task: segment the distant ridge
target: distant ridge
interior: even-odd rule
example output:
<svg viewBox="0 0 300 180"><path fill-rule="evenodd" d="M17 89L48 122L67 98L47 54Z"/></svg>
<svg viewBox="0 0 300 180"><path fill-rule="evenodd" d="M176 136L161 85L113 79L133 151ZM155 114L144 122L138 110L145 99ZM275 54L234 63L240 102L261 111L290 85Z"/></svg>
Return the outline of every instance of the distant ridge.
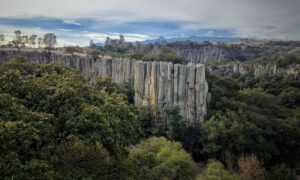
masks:
<svg viewBox="0 0 300 180"><path fill-rule="evenodd" d="M160 38L150 40L146 40L141 42L143 44L160 43L164 42L171 43L169 42L184 41L201 42L207 41L212 42L240 42L240 38L236 37L209 37L193 35L192 36L186 37L182 37L168 38L168 39L162 36L158 37Z"/></svg>

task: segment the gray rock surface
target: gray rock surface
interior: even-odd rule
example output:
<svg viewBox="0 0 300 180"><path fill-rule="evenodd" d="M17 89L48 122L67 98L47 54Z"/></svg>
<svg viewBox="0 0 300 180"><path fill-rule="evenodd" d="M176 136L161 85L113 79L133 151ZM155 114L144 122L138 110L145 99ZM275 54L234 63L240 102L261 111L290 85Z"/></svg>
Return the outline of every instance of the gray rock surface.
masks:
<svg viewBox="0 0 300 180"><path fill-rule="evenodd" d="M20 55L33 62L40 63L60 63L79 70L85 79L92 80L99 77L104 78L110 78L117 83L129 83L133 85L135 93L135 105L151 105L157 108L174 105L179 106L181 114L189 122L193 122L195 121L202 122L207 112L207 103L208 85L206 81L204 65L183 65L164 62L147 62L128 59L110 58L103 58L95 60L88 57L78 57L67 55L52 54L50 58L45 54L34 52L21 52ZM19 55L14 51L0 51L0 64L4 63L9 61Z"/></svg>
<svg viewBox="0 0 300 180"><path fill-rule="evenodd" d="M207 67L208 71L215 72L222 75L232 75L236 74L239 75L243 75L251 73L252 74L256 77L259 77L265 75L279 75L284 77L288 77L296 79L300 79L300 64L293 64L285 66L279 66L275 64L269 63L270 64L250 63L230 63L232 64L216 65L208 65Z"/></svg>
<svg viewBox="0 0 300 180"><path fill-rule="evenodd" d="M216 46L206 46L192 47L177 46L170 48L178 55L184 57L189 61L187 62L196 63L203 63L211 61L213 61L228 60L227 56L227 52L223 49Z"/></svg>

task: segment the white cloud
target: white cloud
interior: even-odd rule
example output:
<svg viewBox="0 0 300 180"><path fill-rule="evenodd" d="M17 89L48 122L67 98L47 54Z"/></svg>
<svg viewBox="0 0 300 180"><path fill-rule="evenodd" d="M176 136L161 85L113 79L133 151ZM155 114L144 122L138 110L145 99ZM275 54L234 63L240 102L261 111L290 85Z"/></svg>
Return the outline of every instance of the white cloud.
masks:
<svg viewBox="0 0 300 180"><path fill-rule="evenodd" d="M70 24L74 25L81 26L81 24L72 20L63 20L63 23L66 24Z"/></svg>
<svg viewBox="0 0 300 180"><path fill-rule="evenodd" d="M55 30L67 32L71 32L73 30L67 29L57 29Z"/></svg>
<svg viewBox="0 0 300 180"><path fill-rule="evenodd" d="M255 35L266 38L279 37L286 33L292 38L300 39L300 0L150 0L67 0L63 1L59 0L44 1L36 0L28 0L24 1L16 0L8 0L10 1L1 0L0 5L0 17L22 17L43 16L64 19L67 24L81 25L73 19L84 18L91 19L97 21L110 21L116 23L153 20L170 21L182 22L182 30L215 29L234 29L237 36L251 36ZM277 28L271 30L265 27L276 25ZM254 27L259 29L259 33L252 28Z"/></svg>

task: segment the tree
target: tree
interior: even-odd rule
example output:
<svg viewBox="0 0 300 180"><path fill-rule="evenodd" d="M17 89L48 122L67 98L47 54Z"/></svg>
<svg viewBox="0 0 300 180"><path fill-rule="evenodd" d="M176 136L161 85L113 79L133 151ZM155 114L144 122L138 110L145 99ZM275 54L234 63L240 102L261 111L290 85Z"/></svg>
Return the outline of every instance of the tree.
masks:
<svg viewBox="0 0 300 180"><path fill-rule="evenodd" d="M38 48L42 48L41 47L43 44L43 38L38 38Z"/></svg>
<svg viewBox="0 0 300 180"><path fill-rule="evenodd" d="M102 51L95 49L93 49L88 51L88 55L94 60L98 59L101 54L102 56L103 52L100 52Z"/></svg>
<svg viewBox="0 0 300 180"><path fill-rule="evenodd" d="M57 43L56 39L56 35L52 33L47 33L49 34L45 34L44 37L43 41L45 45L45 49L47 49L50 54L51 52L51 51L53 48Z"/></svg>
<svg viewBox="0 0 300 180"><path fill-rule="evenodd" d="M247 156L243 156L239 158L238 163L239 170L239 174L242 180L264 180L265 178L265 171L263 165L260 161L257 160L256 156L252 154L253 155Z"/></svg>
<svg viewBox="0 0 300 180"><path fill-rule="evenodd" d="M25 46L29 44L29 40L27 35L21 37L22 41L21 39L21 44L22 48L27 47Z"/></svg>
<svg viewBox="0 0 300 180"><path fill-rule="evenodd" d="M89 47L90 48L95 48L96 46L96 44L92 41L94 40L90 40Z"/></svg>
<svg viewBox="0 0 300 180"><path fill-rule="evenodd" d="M293 108L300 107L300 90L298 88L290 87L281 92L279 96L279 103L289 108Z"/></svg>
<svg viewBox="0 0 300 180"><path fill-rule="evenodd" d="M238 175L234 174L232 174L224 168L223 164L220 162L216 160L209 160L207 165L206 166L204 173L197 179L202 180L238 180L240 179Z"/></svg>
<svg viewBox="0 0 300 180"><path fill-rule="evenodd" d="M113 162L108 152L103 146L103 145L98 142L94 143L88 143L75 137L70 137L66 144L59 146L60 157L57 163L57 166L60 176L66 179L109 179L109 174L112 174Z"/></svg>
<svg viewBox="0 0 300 180"><path fill-rule="evenodd" d="M2 44L5 40L5 38L4 34L0 34L0 41Z"/></svg>
<svg viewBox="0 0 300 180"><path fill-rule="evenodd" d="M261 157L269 158L272 152L269 152L269 148L272 148L272 144L269 144L263 136L262 130L252 123L245 120L246 118L234 112L229 112L224 115L218 114L214 116L203 124L202 128L203 134L203 148L202 152L209 157L217 157L225 161L229 158L228 153L238 156L242 155L244 153L259 153ZM231 157L232 161L236 162L236 157Z"/></svg>
<svg viewBox="0 0 300 180"><path fill-rule="evenodd" d="M270 180L284 180L282 179L289 180L297 180L297 178L294 172L284 164L279 164L281 165L277 165L271 168L269 172L267 172L267 178L265 179Z"/></svg>
<svg viewBox="0 0 300 180"><path fill-rule="evenodd" d="M74 46L68 46L64 48L65 50L65 52L69 53L73 56L75 52L80 52L80 47L76 46L78 47Z"/></svg>
<svg viewBox="0 0 300 180"><path fill-rule="evenodd" d="M17 30L14 32L16 37L15 36L15 40L13 40L14 47L15 46L18 50L19 52L20 50L22 41L22 37L21 36L22 32L19 30Z"/></svg>
<svg viewBox="0 0 300 180"><path fill-rule="evenodd" d="M180 143L171 141L169 141L165 138L161 137L153 137L148 139L141 142L133 148L131 149L127 160L125 164L126 166L128 179L187 179L192 179L196 177L198 173L197 170L197 166L192 159L190 155L185 152L182 148Z"/></svg>
<svg viewBox="0 0 300 180"><path fill-rule="evenodd" d="M29 42L33 47L34 49L35 47L37 35L34 34L29 37Z"/></svg>

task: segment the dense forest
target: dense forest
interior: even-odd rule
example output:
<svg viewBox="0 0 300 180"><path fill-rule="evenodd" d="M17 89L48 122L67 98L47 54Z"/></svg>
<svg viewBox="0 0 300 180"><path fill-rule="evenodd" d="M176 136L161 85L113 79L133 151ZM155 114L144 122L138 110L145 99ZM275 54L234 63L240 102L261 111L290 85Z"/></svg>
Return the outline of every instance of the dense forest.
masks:
<svg viewBox="0 0 300 180"><path fill-rule="evenodd" d="M300 81L294 78L274 76L255 77L251 74L237 76L223 76L207 72L211 95L209 112L205 122L198 124L188 124L181 118L178 107L166 107L157 111L156 107L137 107L132 104L133 95L132 88L126 84L116 84L108 79L100 79L90 82L84 80L78 72L60 65L50 64L46 65L30 63L23 59L19 59L1 66L0 83L0 174L3 179L295 179L300 155L299 147L300 131Z"/></svg>

